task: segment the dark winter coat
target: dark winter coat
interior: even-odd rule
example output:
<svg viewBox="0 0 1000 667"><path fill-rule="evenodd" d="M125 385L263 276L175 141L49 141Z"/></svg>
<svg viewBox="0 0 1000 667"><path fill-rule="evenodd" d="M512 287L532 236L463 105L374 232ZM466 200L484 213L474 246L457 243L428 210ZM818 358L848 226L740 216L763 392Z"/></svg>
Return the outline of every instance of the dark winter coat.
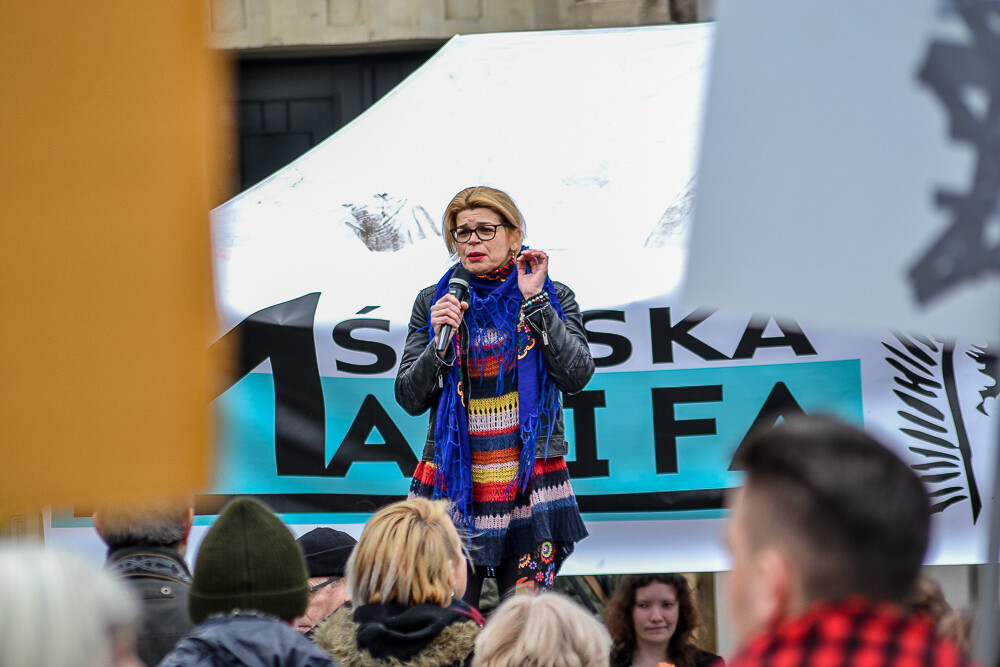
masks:
<svg viewBox="0 0 1000 667"><path fill-rule="evenodd" d="M116 576L125 580L143 608L143 623L137 639L137 656L147 665L156 665L178 642L194 628L188 609L188 591L192 577L183 558L176 550L168 547L140 545L120 548L109 552L107 566Z"/></svg>
<svg viewBox="0 0 1000 667"><path fill-rule="evenodd" d="M329 667L337 665L330 658L288 624L276 619L250 615L237 615L224 618L210 619L202 623L188 636L160 663L160 667Z"/></svg>

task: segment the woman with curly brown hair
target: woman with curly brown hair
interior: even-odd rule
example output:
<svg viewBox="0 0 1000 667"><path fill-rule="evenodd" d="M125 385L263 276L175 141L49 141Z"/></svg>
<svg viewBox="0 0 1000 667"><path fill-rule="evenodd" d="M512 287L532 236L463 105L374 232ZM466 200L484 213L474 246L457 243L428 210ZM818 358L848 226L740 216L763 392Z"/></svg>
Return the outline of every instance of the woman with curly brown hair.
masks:
<svg viewBox="0 0 1000 667"><path fill-rule="evenodd" d="M693 636L700 626L700 618L689 583L684 576L672 573L627 575L621 579L605 610L605 623L614 641L611 662L614 667L654 667L663 662L679 667L697 667L720 666L724 664L719 656L698 648L693 642Z"/></svg>

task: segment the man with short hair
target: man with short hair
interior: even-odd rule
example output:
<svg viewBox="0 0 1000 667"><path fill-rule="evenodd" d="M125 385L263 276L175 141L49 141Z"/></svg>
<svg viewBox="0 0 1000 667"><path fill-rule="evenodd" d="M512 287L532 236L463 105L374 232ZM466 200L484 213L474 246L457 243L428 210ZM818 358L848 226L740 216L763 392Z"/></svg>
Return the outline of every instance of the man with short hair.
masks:
<svg viewBox="0 0 1000 667"><path fill-rule="evenodd" d="M903 461L864 432L828 417L802 417L755 436L741 451L735 464L746 471L746 483L731 496L732 515L727 536L734 566L726 584L729 609L741 648L729 662L730 667L785 665L881 667L920 664L948 667L967 664L953 645L937 637L929 619L903 609L921 569L929 538L929 500L921 482Z"/></svg>
<svg viewBox="0 0 1000 667"><path fill-rule="evenodd" d="M191 576L184 557L194 514L191 500L140 503L129 507L102 507L93 514L94 529L108 546L107 567L112 573L126 581L143 610L143 620L137 640L137 654L146 665L156 665L194 626L188 613L188 592Z"/></svg>
<svg viewBox="0 0 1000 667"><path fill-rule="evenodd" d="M295 626L296 630L311 639L317 625L346 603L348 599L347 584L345 577L346 564L358 540L347 533L327 527L319 527L301 536L297 540L303 551L309 576L309 601L305 612L296 619Z"/></svg>

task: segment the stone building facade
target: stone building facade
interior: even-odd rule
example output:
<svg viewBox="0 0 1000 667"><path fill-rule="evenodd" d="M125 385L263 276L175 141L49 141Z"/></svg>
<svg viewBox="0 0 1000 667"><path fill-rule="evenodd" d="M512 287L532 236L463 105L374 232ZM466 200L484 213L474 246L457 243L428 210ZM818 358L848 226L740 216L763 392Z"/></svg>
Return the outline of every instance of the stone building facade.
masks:
<svg viewBox="0 0 1000 667"><path fill-rule="evenodd" d="M225 50L288 53L315 51L338 52L409 49L415 46L439 45L455 34L493 32L635 26L708 20L710 9L708 0L206 0L210 5L213 46Z"/></svg>

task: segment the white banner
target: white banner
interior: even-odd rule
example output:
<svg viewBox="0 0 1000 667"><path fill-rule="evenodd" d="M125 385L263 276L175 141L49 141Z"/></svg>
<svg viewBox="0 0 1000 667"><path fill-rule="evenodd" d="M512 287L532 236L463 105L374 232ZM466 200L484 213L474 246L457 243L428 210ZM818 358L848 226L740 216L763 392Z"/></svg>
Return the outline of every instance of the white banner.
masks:
<svg viewBox="0 0 1000 667"><path fill-rule="evenodd" d="M599 371L582 394L564 397L573 485L591 534L567 563L564 573L725 570L723 492L740 484L740 471L730 469L733 455L750 429L798 412L829 412L883 435L928 483L938 510L931 563L964 563L978 559L980 507L992 491L984 487L991 458L988 419L979 409L995 382L972 340L934 340L915 334L856 337L758 313L712 310L682 303L678 296L692 205L695 160L712 26L694 25L619 30L485 35L455 38L439 54L369 111L304 157L215 211L213 226L218 305L223 317L219 333L240 352L232 385L214 402L222 424L215 486L198 501L207 518L231 495L254 494L272 505L299 533L317 524L333 524L357 534L374 507L405 495L426 435L427 416L409 417L394 401L393 384L414 297L421 288L437 281L450 262L438 229L444 206L458 189L482 182L505 190L517 200L527 220L527 244L549 251L552 277L575 289ZM59 517L56 531L83 530L84 517Z"/></svg>

